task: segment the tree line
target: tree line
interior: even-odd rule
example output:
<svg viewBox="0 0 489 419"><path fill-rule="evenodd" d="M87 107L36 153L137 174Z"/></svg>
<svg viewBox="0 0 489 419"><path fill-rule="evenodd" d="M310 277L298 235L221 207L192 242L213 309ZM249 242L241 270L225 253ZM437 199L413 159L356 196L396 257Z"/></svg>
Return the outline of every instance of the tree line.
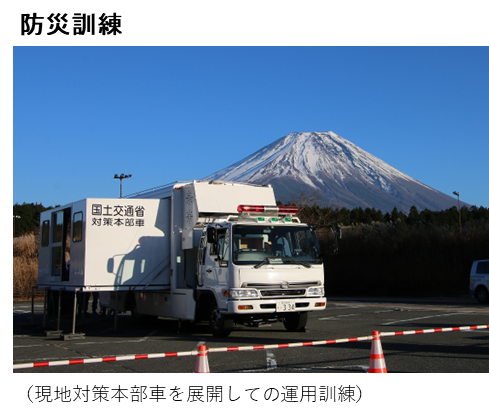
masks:
<svg viewBox="0 0 489 419"><path fill-rule="evenodd" d="M315 191L304 191L291 196L286 205L293 205L299 208L298 216L301 220L314 226L334 225L339 226L355 226L376 223L393 223L401 226L450 227L458 226L469 223L489 223L489 208L472 206L464 206L459 209L454 206L448 209L435 211L427 209L419 210L414 204L407 213L399 210L396 206L390 211L384 212L378 209L358 207L351 209L336 205L322 206L317 203L322 199L321 192ZM279 200L278 205L283 205Z"/></svg>
<svg viewBox="0 0 489 419"><path fill-rule="evenodd" d="M14 229L15 227L14 236L16 237L25 235L30 233L39 234L39 224L41 212L54 208L51 206L45 207L40 203L27 203L19 204L17 203L13 205Z"/></svg>
<svg viewBox="0 0 489 419"><path fill-rule="evenodd" d="M454 206L445 210L434 211L426 209L420 211L413 205L408 213L400 212L395 206L391 212L383 212L374 208L364 208L358 207L353 209L343 208L320 207L319 205L315 204L311 206L299 204L299 218L303 221L307 222L313 225L330 225L353 226L364 224L381 223L394 223L399 225L414 226L439 227L443 226L450 227L459 227L459 223L465 224L472 223L489 222L489 209L481 206L462 207L459 214L458 208Z"/></svg>

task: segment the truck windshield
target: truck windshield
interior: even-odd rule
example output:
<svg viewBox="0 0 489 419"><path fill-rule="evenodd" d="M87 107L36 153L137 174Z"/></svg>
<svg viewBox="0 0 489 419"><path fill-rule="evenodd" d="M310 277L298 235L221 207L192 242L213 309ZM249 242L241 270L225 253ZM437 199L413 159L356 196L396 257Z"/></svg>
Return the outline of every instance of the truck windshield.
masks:
<svg viewBox="0 0 489 419"><path fill-rule="evenodd" d="M278 264L296 263L302 265L316 264L321 263L319 247L315 234L312 229L306 226L280 225L260 225L256 226L244 225L238 225L233 228L232 240L233 262L236 264L260 264L260 266L265 263Z"/></svg>

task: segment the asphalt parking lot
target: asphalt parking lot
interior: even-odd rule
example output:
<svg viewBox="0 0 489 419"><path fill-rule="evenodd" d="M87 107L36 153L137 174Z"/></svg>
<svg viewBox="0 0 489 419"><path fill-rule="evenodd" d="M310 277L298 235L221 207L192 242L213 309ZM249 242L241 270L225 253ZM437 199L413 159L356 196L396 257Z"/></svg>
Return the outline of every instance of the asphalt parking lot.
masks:
<svg viewBox="0 0 489 419"><path fill-rule="evenodd" d="M435 328L458 327L489 324L489 306L483 306L471 299L437 299L329 298L326 310L310 315L306 333L288 333L281 323L255 328L237 327L228 338L218 339L209 334L206 324L180 324L175 320L159 319L149 322L135 322L126 314L119 314L115 325L113 318L90 314L76 325L76 332L85 334L82 339L65 340L57 336L48 336L45 331L57 328L57 318L47 318L43 328L42 302L36 302L33 318L30 302L14 302L13 307L13 364L99 358L127 355L184 352L195 351L202 344L209 348L236 347L255 345L272 345L360 337L372 334L375 329L381 332L393 332ZM386 337L381 339L388 373L489 373L489 329ZM371 341L362 341L314 346L210 353L208 359L211 372L228 373L363 373L368 371ZM18 369L14 373L192 373L196 365L196 356L179 356L175 357ZM72 332L72 319L64 316L60 327L66 335Z"/></svg>

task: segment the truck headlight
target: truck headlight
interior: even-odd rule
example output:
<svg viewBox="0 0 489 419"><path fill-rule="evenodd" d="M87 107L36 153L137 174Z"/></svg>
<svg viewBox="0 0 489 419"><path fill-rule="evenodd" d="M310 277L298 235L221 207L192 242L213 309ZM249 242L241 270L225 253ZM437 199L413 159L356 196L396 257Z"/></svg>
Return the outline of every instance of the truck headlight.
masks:
<svg viewBox="0 0 489 419"><path fill-rule="evenodd" d="M324 296L324 287L310 287L309 289L308 287L307 294L309 296Z"/></svg>
<svg viewBox="0 0 489 419"><path fill-rule="evenodd" d="M258 298L259 296L258 291L255 289L230 289L229 295L230 294L231 299L253 298Z"/></svg>

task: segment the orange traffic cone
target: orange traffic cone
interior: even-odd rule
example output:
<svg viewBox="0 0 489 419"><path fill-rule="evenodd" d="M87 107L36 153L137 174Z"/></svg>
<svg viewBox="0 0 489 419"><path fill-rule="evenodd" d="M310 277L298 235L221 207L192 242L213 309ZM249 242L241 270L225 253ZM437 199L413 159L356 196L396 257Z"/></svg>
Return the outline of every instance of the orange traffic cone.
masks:
<svg viewBox="0 0 489 419"><path fill-rule="evenodd" d="M370 360L369 368L368 373L387 373L385 361L383 353L380 339L380 335L378 331L373 331L373 337L371 349Z"/></svg>
<svg viewBox="0 0 489 419"><path fill-rule="evenodd" d="M195 373L210 373L208 359L208 355L207 357L208 351L206 345L200 345L198 351Z"/></svg>

